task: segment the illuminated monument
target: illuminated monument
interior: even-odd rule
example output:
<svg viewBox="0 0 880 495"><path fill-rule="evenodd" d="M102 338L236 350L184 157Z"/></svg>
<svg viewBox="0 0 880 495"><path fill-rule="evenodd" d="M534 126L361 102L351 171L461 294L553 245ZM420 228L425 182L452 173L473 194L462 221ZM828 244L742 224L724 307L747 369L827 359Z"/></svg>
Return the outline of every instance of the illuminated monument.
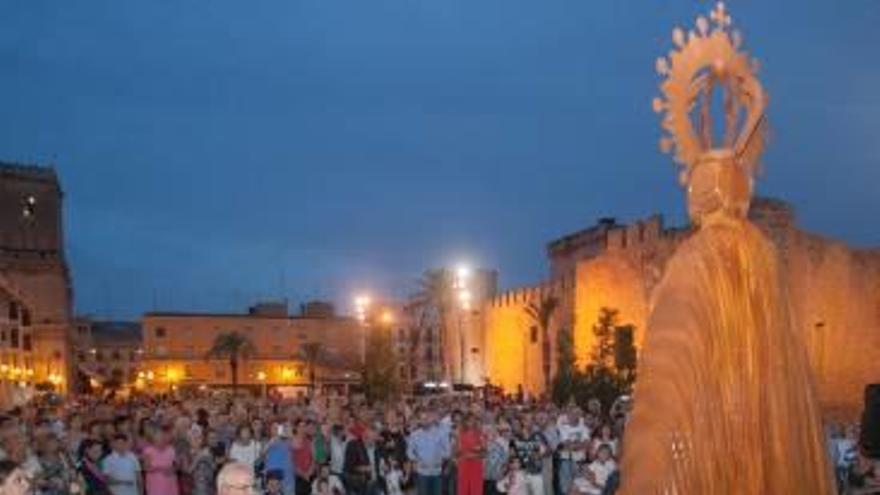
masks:
<svg viewBox="0 0 880 495"><path fill-rule="evenodd" d="M708 18L698 17L694 31L673 30L674 51L657 61L657 70L665 79L653 108L663 115L663 128L670 134L660 142L664 151L674 151L675 160L682 165L681 181L687 190L688 210L697 231L677 248L652 298L635 394L635 408L628 428L622 468L624 494L832 494L833 485L805 346L790 317L789 300L773 244L747 218L754 174L763 145L766 96L755 75L756 63L740 50L741 38L721 3ZM723 130L714 131L712 104L720 100Z"/></svg>

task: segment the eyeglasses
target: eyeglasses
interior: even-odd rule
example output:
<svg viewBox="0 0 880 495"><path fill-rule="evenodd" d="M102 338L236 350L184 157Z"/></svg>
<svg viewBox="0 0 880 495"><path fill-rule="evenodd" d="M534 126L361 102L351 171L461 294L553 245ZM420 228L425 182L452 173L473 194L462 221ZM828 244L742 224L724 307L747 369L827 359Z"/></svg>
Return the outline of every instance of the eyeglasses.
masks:
<svg viewBox="0 0 880 495"><path fill-rule="evenodd" d="M251 483L245 484L240 484L230 483L226 482L221 486L228 491L236 491L244 493L253 493L253 487Z"/></svg>

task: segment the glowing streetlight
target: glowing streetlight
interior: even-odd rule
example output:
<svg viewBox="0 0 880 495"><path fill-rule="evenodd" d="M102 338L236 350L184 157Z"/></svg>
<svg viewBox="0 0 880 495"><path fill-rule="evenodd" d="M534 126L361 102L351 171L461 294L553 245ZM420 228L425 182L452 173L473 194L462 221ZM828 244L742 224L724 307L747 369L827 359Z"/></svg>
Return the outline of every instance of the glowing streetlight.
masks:
<svg viewBox="0 0 880 495"><path fill-rule="evenodd" d="M256 375L257 380L260 382L262 390L262 396L265 398L267 395L267 383L266 385L267 374L263 371L259 371Z"/></svg>
<svg viewBox="0 0 880 495"><path fill-rule="evenodd" d="M471 273L471 269L467 265L461 264L456 268L455 273L454 288L459 290L465 288L470 277Z"/></svg>
<svg viewBox="0 0 880 495"><path fill-rule="evenodd" d="M458 295L460 304L461 304L462 308L466 310L470 309L472 298L472 293L467 289L461 289Z"/></svg>
<svg viewBox="0 0 880 495"><path fill-rule="evenodd" d="M363 328L361 334L361 358L363 362L366 362L367 334L365 326L368 309L372 302L370 296L362 294L356 297L354 301L357 318Z"/></svg>
<svg viewBox="0 0 880 495"><path fill-rule="evenodd" d="M394 321L394 316L390 309L386 309L382 312L381 316L381 320L383 324L388 325L392 324Z"/></svg>
<svg viewBox="0 0 880 495"><path fill-rule="evenodd" d="M367 295L359 295L354 299L356 314L358 319L363 323L366 319L366 314L368 309L372 302L370 297Z"/></svg>
<svg viewBox="0 0 880 495"><path fill-rule="evenodd" d="M467 266L462 264L457 267L455 274L454 286L455 294L459 303L460 309L457 313L458 327L459 353L459 373L458 380L464 381L466 368L466 354L465 350L466 346L465 331L463 319L466 312L471 310L472 294L468 286L468 284L471 274L471 269Z"/></svg>

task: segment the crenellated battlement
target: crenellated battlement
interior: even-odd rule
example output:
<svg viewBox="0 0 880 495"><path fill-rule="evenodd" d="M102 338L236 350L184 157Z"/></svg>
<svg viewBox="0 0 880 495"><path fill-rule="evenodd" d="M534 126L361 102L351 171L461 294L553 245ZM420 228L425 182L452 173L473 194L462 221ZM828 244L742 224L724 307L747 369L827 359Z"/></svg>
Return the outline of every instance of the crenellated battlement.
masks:
<svg viewBox="0 0 880 495"><path fill-rule="evenodd" d="M563 277L573 272L576 264L582 260L594 258L606 252L641 252L672 243L676 244L687 237L691 231L690 227L678 228L665 227L662 215L653 215L647 218L628 224L620 224L613 218L602 218L593 226L550 242L546 247L553 278Z"/></svg>
<svg viewBox="0 0 880 495"><path fill-rule="evenodd" d="M573 288L574 280L567 278L563 278L531 286L515 288L500 292L488 302L490 307L495 308L515 307L534 300L538 300L548 294L562 295Z"/></svg>
<svg viewBox="0 0 880 495"><path fill-rule="evenodd" d="M28 163L19 163L0 161L0 176L8 176L20 180L30 180L44 182L56 183L58 179L54 168Z"/></svg>

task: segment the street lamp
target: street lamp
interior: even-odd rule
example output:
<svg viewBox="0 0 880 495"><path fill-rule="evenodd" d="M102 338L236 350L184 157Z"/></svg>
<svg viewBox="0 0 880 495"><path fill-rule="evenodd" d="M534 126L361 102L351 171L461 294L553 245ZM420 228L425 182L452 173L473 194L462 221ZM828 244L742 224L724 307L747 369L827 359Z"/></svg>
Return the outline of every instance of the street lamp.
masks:
<svg viewBox="0 0 880 495"><path fill-rule="evenodd" d="M381 316L381 320L384 325L391 325L394 321L394 316L390 309L386 309L382 312Z"/></svg>
<svg viewBox="0 0 880 495"><path fill-rule="evenodd" d="M466 348L463 319L465 312L470 310L472 298L472 294L468 286L468 284L471 274L470 268L466 265L461 264L456 268L454 286L459 304L458 319L459 347L460 360L459 365L459 380L463 382L465 378L466 360Z"/></svg>
<svg viewBox="0 0 880 495"><path fill-rule="evenodd" d="M176 369L168 368L170 369L166 369L166 378L168 382L169 389L169 393L176 390L176 386L175 382L176 382L178 378L178 374Z"/></svg>
<svg viewBox="0 0 880 495"><path fill-rule="evenodd" d="M363 323L366 319L367 311L372 302L370 297L367 295L360 295L355 298L354 302L355 304L356 314L359 320Z"/></svg>
<svg viewBox="0 0 880 495"><path fill-rule="evenodd" d="M367 313L372 301L368 295L363 294L356 297L354 301L357 318L361 326L361 354L362 362L366 362L367 336L366 326L367 320Z"/></svg>
<svg viewBox="0 0 880 495"><path fill-rule="evenodd" d="M261 383L262 391L262 395L264 399L267 395L267 387L266 383L267 375L264 371L259 371L256 376L257 380Z"/></svg>

